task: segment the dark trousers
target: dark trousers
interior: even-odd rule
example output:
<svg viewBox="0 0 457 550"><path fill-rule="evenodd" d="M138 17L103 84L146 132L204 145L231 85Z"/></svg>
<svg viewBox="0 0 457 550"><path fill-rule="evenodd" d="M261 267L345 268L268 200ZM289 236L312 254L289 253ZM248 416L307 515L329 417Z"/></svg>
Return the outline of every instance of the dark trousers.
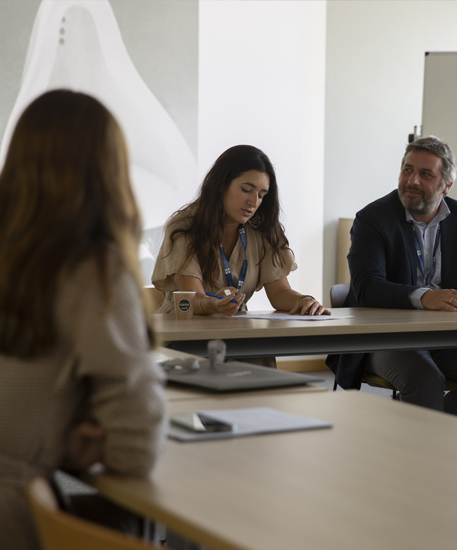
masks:
<svg viewBox="0 0 457 550"><path fill-rule="evenodd" d="M457 414L457 392L450 392L445 395L445 385L446 377L457 381L457 349L452 349L397 351L379 351L371 354L365 368L366 372L376 374L387 380L398 389L402 401L445 412Z"/></svg>

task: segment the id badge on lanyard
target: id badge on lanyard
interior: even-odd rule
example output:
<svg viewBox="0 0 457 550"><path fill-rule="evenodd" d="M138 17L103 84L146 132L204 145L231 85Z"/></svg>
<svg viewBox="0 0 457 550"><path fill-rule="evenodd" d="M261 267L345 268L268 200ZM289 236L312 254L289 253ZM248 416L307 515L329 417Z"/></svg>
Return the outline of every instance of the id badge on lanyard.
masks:
<svg viewBox="0 0 457 550"><path fill-rule="evenodd" d="M238 228L244 251L244 258L238 282L237 289L240 289L244 283L247 271L247 261L246 254L247 240L245 231L244 227L241 223ZM220 244L221 253L223 261L226 278L228 287L234 287L233 276L226 255L222 246L222 244Z"/></svg>

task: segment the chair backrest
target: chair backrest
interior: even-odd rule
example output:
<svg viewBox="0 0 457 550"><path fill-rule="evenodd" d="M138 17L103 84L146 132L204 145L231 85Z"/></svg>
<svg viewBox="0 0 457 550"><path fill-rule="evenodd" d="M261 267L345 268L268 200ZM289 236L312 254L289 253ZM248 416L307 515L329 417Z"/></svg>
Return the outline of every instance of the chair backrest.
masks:
<svg viewBox="0 0 457 550"><path fill-rule="evenodd" d="M330 300L331 306L336 308L343 307L344 302L349 292L350 284L337 284L332 286L330 290Z"/></svg>
<svg viewBox="0 0 457 550"><path fill-rule="evenodd" d="M164 295L162 291L153 286L144 287L144 291L147 295L149 303L151 307L151 313L156 313L159 307L164 301Z"/></svg>
<svg viewBox="0 0 457 550"><path fill-rule="evenodd" d="M132 537L117 531L109 529L71 515L58 509L57 503L49 483L43 478L37 477L29 484L27 492L43 550L144 550L145 546L143 541L136 537ZM156 546L147 546L149 548L159 550Z"/></svg>

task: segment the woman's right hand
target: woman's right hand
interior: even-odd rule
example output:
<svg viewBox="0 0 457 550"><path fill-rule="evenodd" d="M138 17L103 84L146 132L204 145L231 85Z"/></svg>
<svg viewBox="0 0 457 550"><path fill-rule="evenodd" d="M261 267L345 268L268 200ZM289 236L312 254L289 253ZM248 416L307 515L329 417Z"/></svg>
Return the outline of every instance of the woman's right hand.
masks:
<svg viewBox="0 0 457 550"><path fill-rule="evenodd" d="M200 279L194 277L175 274L175 280L176 286L178 290L196 292L196 296L194 308L194 314L199 315L207 315L222 314L230 317L237 313L246 297L245 293L239 293L237 289L233 287L224 287L218 290L216 293L224 298L219 299L206 295L203 285ZM225 295L227 290L230 295ZM236 303L231 303L232 299Z"/></svg>
<svg viewBox="0 0 457 550"><path fill-rule="evenodd" d="M239 311L242 304L245 299L246 295L243 293L238 292L238 290L233 287L223 287L217 291L217 294L225 298L219 300L213 297L218 312L230 317ZM229 291L230 294L227 295L226 291ZM235 303L232 302L233 299Z"/></svg>
<svg viewBox="0 0 457 550"><path fill-rule="evenodd" d="M66 453L61 466L63 470L80 472L88 468L94 464L103 461L103 455L105 436L105 430L94 421L86 420L72 428L67 440Z"/></svg>

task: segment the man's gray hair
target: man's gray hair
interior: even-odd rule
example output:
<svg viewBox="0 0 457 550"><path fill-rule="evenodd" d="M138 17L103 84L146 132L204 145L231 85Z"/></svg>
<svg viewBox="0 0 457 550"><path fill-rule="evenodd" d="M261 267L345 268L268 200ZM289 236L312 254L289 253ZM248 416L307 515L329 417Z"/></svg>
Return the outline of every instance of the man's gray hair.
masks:
<svg viewBox="0 0 457 550"><path fill-rule="evenodd" d="M446 183L454 182L456 177L456 170L455 157L449 146L442 140L434 136L427 136L429 137L420 138L413 142L407 145L401 164L401 168L403 168L407 154L412 151L418 151L423 150L428 151L441 158L442 163L441 166L442 181Z"/></svg>

